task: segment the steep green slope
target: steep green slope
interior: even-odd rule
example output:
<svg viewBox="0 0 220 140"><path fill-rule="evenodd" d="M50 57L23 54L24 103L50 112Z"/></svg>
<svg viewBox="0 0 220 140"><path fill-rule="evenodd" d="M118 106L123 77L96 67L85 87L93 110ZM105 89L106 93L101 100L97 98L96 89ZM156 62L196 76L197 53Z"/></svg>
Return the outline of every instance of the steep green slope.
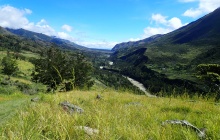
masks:
<svg viewBox="0 0 220 140"><path fill-rule="evenodd" d="M220 11L220 7L213 12L203 17L196 21L191 23L188 25L184 27L183 27L175 32L171 33L170 36L173 41L173 43L179 44L188 43L203 45L207 44L208 45L214 45L219 44L220 32Z"/></svg>
<svg viewBox="0 0 220 140"><path fill-rule="evenodd" d="M0 34L10 35L11 33L4 28L0 27Z"/></svg>
<svg viewBox="0 0 220 140"><path fill-rule="evenodd" d="M168 91L166 90L180 89L180 91L188 90L202 92L206 92L210 89L208 88L204 91L203 85L204 83L196 77L197 72L196 69L197 65L204 63L212 63L219 64L220 60L220 25L220 7L213 12L185 26L170 33L161 36L150 41L146 43L138 44L140 41L132 43L130 47L128 42L126 47L117 44L113 50L114 52L111 56L110 60L114 61L115 66L113 67L116 69L120 69L123 73L133 77L135 79L140 81L153 92L158 92L162 90Z"/></svg>

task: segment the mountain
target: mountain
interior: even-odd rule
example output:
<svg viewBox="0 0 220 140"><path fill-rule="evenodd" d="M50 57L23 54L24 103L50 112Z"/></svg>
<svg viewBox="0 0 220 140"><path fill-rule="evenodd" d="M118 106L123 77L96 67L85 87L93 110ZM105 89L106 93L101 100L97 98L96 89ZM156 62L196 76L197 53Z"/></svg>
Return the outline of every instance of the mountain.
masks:
<svg viewBox="0 0 220 140"><path fill-rule="evenodd" d="M129 41L131 42L126 42L118 44L115 45L112 49L112 51L116 51L120 49L126 49L134 47L141 45L150 43L156 40L156 39L161 37L162 35L161 34L157 34L157 35L152 36L148 38L138 41L132 41L134 42Z"/></svg>
<svg viewBox="0 0 220 140"><path fill-rule="evenodd" d="M112 49L113 52L110 58L110 60L114 62L115 68L120 70L120 72L142 82L147 88L153 92L159 92L162 90L166 91L172 89L179 90L179 92L183 91L184 89L188 89L194 92L205 92L210 89L200 80L196 76L196 67L200 64L219 64L220 62L220 7L211 13L187 25L167 34L163 35L158 35L142 40L134 42L130 42L118 44Z"/></svg>
<svg viewBox="0 0 220 140"><path fill-rule="evenodd" d="M7 35L12 35L12 33L11 33L4 28L2 27L0 27L0 34L4 35L2 34Z"/></svg>
<svg viewBox="0 0 220 140"><path fill-rule="evenodd" d="M89 49L85 47L74 43L67 40L58 38L53 36L48 36L44 34L40 33L38 33L30 31L23 29L14 29L6 28L7 31L13 34L29 39L37 41L42 41L47 42L54 43L61 47L62 48L69 49L71 49L76 50L74 49L80 50L82 50Z"/></svg>
<svg viewBox="0 0 220 140"><path fill-rule="evenodd" d="M181 44L188 43L186 44L197 45L204 45L204 43L210 45L215 45L219 43L220 31L220 8L217 9L211 13L197 20L170 33L169 33L162 37L160 42L163 41L166 43Z"/></svg>

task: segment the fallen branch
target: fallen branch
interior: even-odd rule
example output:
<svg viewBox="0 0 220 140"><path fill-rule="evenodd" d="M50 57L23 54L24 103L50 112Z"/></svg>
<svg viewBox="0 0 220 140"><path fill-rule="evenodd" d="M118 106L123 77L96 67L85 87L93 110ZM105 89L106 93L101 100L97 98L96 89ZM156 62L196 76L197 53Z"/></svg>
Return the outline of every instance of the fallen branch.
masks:
<svg viewBox="0 0 220 140"><path fill-rule="evenodd" d="M169 124L176 124L188 127L195 131L196 132L197 132L198 137L204 139L206 137L205 133L205 129L200 129L188 122L189 121L183 120L166 120L166 121L162 123L162 125Z"/></svg>

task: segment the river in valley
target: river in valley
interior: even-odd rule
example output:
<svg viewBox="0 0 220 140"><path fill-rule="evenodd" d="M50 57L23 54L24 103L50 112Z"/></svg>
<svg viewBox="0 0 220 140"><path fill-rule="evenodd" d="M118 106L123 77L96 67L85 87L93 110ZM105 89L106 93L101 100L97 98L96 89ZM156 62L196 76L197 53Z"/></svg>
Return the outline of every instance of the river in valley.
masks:
<svg viewBox="0 0 220 140"><path fill-rule="evenodd" d="M139 82L129 77L125 76L122 77L124 77L130 81L133 85L137 87L142 91L149 97L156 97L156 96L149 93L149 91L147 91L147 90L142 83Z"/></svg>

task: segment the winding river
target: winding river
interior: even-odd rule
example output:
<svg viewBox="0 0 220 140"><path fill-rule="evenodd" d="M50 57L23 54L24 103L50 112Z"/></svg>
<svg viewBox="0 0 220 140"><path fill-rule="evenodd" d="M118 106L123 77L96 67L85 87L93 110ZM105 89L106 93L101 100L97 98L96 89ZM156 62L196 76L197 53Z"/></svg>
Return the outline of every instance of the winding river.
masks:
<svg viewBox="0 0 220 140"><path fill-rule="evenodd" d="M139 82L127 76L121 75L124 77L128 80L135 86L145 93L147 95L145 96L152 97L156 97L156 96L151 94L151 92L150 94L148 90L147 92L147 90L142 83ZM100 66L100 69L102 69L115 72L118 73L118 71L113 69L110 69L104 66ZM113 65L113 61L112 63L109 65Z"/></svg>
<svg viewBox="0 0 220 140"><path fill-rule="evenodd" d="M129 77L125 76L122 77L124 77L130 81L133 85L137 87L142 91L149 97L156 97L156 96L149 93L142 83L139 82Z"/></svg>

